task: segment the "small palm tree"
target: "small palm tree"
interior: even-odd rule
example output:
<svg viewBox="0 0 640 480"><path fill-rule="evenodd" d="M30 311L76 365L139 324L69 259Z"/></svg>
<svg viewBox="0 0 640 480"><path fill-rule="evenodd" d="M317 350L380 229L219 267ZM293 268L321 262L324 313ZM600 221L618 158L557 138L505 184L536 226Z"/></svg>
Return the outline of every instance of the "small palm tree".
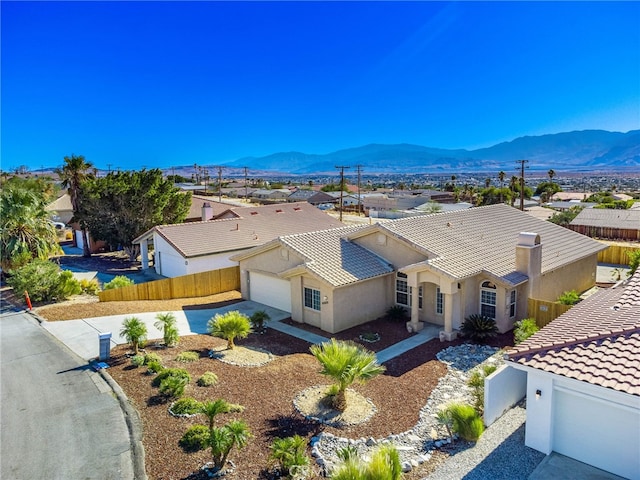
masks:
<svg viewBox="0 0 640 480"><path fill-rule="evenodd" d="M222 399L217 399L214 401L207 401L202 403L200 407L199 412L205 415L208 420L209 429L214 429L214 420L217 415L221 413L240 412L245 408L242 405L232 404Z"/></svg>
<svg viewBox="0 0 640 480"><path fill-rule="evenodd" d="M147 327L138 317L128 317L124 319L120 333L131 345L136 355L138 354L139 348L144 346L147 338Z"/></svg>
<svg viewBox="0 0 640 480"><path fill-rule="evenodd" d="M384 372L386 368L378 364L374 353L351 341L339 341L333 338L329 341L310 347L311 352L321 364L322 368L321 373L330 377L336 382L333 391L332 406L341 412L347 408L346 395L346 389L356 381L363 383Z"/></svg>
<svg viewBox="0 0 640 480"><path fill-rule="evenodd" d="M271 459L278 463L281 474L288 478L304 478L306 469L309 464L309 458L306 453L306 439L298 435L284 438L275 438L271 446Z"/></svg>
<svg viewBox="0 0 640 480"><path fill-rule="evenodd" d="M270 315L264 310L259 310L254 312L250 318L252 326L256 330L262 333L267 329L264 324L270 320Z"/></svg>
<svg viewBox="0 0 640 480"><path fill-rule="evenodd" d="M238 311L230 311L224 314L217 314L208 321L208 330L210 334L227 340L227 349L235 349L234 338L246 338L252 331L249 318Z"/></svg>
<svg viewBox="0 0 640 480"><path fill-rule="evenodd" d="M216 471L222 470L226 464L230 452L234 446L241 448L245 446L251 436L251 434L246 423L240 420L235 420L223 426L211 429L209 437L209 444L214 465Z"/></svg>
<svg viewBox="0 0 640 480"><path fill-rule="evenodd" d="M171 312L167 312L165 313L158 313L156 316L157 321L154 324L155 327L163 331L163 341L167 347L174 346L177 342L177 335L176 320L175 315Z"/></svg>
<svg viewBox="0 0 640 480"><path fill-rule="evenodd" d="M402 468L398 451L394 445L390 444L385 444L380 446L373 452L370 460L366 463L356 455L348 452L342 454L343 463L337 466L331 476L333 480L400 480L402 477Z"/></svg>

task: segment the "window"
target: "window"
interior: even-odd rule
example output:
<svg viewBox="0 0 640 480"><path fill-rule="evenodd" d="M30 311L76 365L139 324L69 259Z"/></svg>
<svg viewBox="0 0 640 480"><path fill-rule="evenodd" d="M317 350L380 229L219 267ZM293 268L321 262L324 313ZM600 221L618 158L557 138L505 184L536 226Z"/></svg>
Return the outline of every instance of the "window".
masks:
<svg viewBox="0 0 640 480"><path fill-rule="evenodd" d="M436 290L436 303L435 301L436 309L436 314L442 315L444 311L444 297L439 287L437 287Z"/></svg>
<svg viewBox="0 0 640 480"><path fill-rule="evenodd" d="M418 308L421 309L422 309L423 303L423 288L424 287L420 286L418 288Z"/></svg>
<svg viewBox="0 0 640 480"><path fill-rule="evenodd" d="M321 307L320 295L320 291L315 289L308 288L304 287L304 306L311 309L315 310L320 311Z"/></svg>
<svg viewBox="0 0 640 480"><path fill-rule="evenodd" d="M516 290L512 290L510 293L510 301L509 308L510 316L511 318L515 317L516 313Z"/></svg>
<svg viewBox="0 0 640 480"><path fill-rule="evenodd" d="M480 307L481 311L481 315L494 319L496 318L496 286L492 283L488 281L482 282L481 293L481 303Z"/></svg>
<svg viewBox="0 0 640 480"><path fill-rule="evenodd" d="M410 293L410 289L407 282L407 275L401 272L397 272L396 285L396 303L400 305L409 306L411 305Z"/></svg>

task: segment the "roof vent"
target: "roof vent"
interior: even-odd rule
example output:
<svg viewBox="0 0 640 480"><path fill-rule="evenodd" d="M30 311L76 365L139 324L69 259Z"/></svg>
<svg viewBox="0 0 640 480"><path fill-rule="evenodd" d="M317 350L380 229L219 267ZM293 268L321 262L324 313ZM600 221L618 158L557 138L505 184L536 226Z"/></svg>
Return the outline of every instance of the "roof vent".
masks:
<svg viewBox="0 0 640 480"><path fill-rule="evenodd" d="M281 209L276 209L276 211L274 212L279 213L283 213L283 210Z"/></svg>
<svg viewBox="0 0 640 480"><path fill-rule="evenodd" d="M252 215L258 215L258 212L254 211L249 213Z"/></svg>
<svg viewBox="0 0 640 480"><path fill-rule="evenodd" d="M301 207L294 207L294 209L292 210L296 211L300 211L302 210Z"/></svg>
<svg viewBox="0 0 640 480"><path fill-rule="evenodd" d="M518 236L517 245L533 247L533 246L540 245L541 241L540 239L540 235L535 233L529 232L521 232Z"/></svg>

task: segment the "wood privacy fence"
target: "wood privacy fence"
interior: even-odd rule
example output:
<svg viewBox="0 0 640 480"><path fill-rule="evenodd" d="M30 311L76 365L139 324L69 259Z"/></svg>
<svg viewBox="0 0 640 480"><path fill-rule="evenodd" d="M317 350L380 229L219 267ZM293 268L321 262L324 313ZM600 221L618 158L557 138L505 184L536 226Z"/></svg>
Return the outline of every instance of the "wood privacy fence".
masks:
<svg viewBox="0 0 640 480"><path fill-rule="evenodd" d="M542 328L553 320L567 311L573 306L569 305L566 305L554 302L533 299L529 297L528 302L528 317L535 319L538 327Z"/></svg>
<svg viewBox="0 0 640 480"><path fill-rule="evenodd" d="M160 300L205 296L240 289L240 276L239 267L235 266L221 269L175 277L130 286L107 290L99 292L99 299L104 302L113 301Z"/></svg>
<svg viewBox="0 0 640 480"><path fill-rule="evenodd" d="M609 245L608 249L598 252L598 263L605 263L617 265L628 265L630 259L627 252L631 252L640 250L640 246L636 247L619 245Z"/></svg>

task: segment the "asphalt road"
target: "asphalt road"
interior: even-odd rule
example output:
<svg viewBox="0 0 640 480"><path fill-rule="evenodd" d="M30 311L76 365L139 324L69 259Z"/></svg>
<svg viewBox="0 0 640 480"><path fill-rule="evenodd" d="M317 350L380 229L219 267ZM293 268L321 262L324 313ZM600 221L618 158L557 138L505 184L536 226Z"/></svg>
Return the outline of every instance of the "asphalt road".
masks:
<svg viewBox="0 0 640 480"><path fill-rule="evenodd" d="M134 478L130 438L124 415L116 397L103 378L44 329L30 315L3 309L0 318L0 476L3 480L52 479L69 480L92 479L109 480Z"/></svg>

